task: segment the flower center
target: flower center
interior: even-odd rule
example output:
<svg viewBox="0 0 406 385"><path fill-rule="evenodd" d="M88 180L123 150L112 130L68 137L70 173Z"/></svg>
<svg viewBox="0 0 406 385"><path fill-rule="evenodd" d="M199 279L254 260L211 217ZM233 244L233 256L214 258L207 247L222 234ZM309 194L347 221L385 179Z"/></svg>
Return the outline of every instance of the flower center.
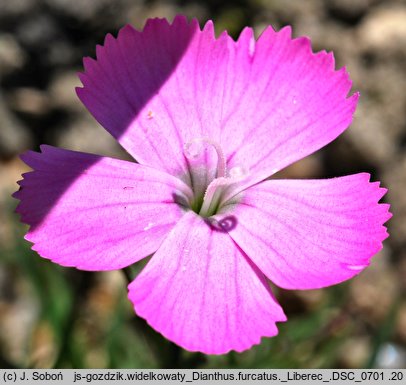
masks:
<svg viewBox="0 0 406 385"><path fill-rule="evenodd" d="M192 182L192 189L194 194L193 201L190 202L190 208L203 217L209 217L216 214L226 201L230 195L230 190L237 186L248 174L248 170L241 166L237 166L232 168L228 171L224 152L221 147L220 144L208 138L195 138L185 144L183 151L185 156L189 161L189 169ZM214 149L217 160L217 164L214 171L209 158L205 152L209 148Z"/></svg>

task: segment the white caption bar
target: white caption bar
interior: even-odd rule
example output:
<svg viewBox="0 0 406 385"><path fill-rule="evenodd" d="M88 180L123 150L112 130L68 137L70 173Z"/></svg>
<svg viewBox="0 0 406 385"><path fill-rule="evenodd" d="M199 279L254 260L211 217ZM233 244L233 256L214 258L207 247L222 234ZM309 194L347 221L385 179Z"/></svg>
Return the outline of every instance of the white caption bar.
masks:
<svg viewBox="0 0 406 385"><path fill-rule="evenodd" d="M20 369L16 370L0 369L0 383L21 385L40 384L49 385L54 384L101 384L105 383L117 385L122 384L153 384L161 382L175 384L184 384L188 383L199 384L227 383L240 384L251 384L255 383L270 384L313 384L317 385L326 384L383 384L406 385L406 369L364 370L360 369L354 370L313 369L289 370L280 369L246 370L233 369L221 370L195 370L191 369L177 370L145 370L141 369L125 370L116 370L100 369L82 370L68 369L64 370Z"/></svg>

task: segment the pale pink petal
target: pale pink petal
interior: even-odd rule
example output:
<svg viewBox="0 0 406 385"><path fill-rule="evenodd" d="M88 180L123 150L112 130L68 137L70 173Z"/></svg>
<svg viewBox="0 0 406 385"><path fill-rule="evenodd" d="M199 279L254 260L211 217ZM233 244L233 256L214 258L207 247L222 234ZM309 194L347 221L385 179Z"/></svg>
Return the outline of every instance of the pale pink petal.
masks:
<svg viewBox="0 0 406 385"><path fill-rule="evenodd" d="M269 26L255 44L251 29L244 30L240 37L238 50L245 52L245 61L250 64L241 65L239 59L231 76L238 85L234 92L234 107L230 108L223 122L222 144L226 142L229 167L243 166L250 171L252 183L265 178L294 162L312 153L329 143L343 132L351 122L359 94L346 98L351 86L351 82L344 68L335 72L333 54L324 52L314 54L311 49L310 40L306 37L291 39L291 27L285 27L277 33Z"/></svg>
<svg viewBox="0 0 406 385"><path fill-rule="evenodd" d="M364 173L344 177L322 180L268 180L250 188L234 198L236 203L225 206L217 218L218 222L231 215L235 217L235 225L228 229L230 235L238 245L269 279L280 287L291 289L309 289L325 287L348 279L361 272L370 262L371 257L382 248L382 242L388 235L383 225L391 216L388 204L377 204L387 190L379 187L379 182L369 183L369 174Z"/></svg>
<svg viewBox="0 0 406 385"><path fill-rule="evenodd" d="M48 146L41 146L42 153L29 152L21 157L35 171L24 174L24 178L20 183L20 190L13 195L21 201L17 208L23 222L31 226L25 238L34 244L33 248L42 256L64 266L73 266L86 270L106 270L117 269L127 266L156 251L162 241L183 214L179 205L174 202L181 195L190 193L186 185L172 176L148 167L125 161L60 149Z"/></svg>
<svg viewBox="0 0 406 385"><path fill-rule="evenodd" d="M346 98L352 84L345 70L335 71L333 55L323 52L313 55L308 38L292 39L289 27L276 32L269 26L256 43L251 29L246 28L236 43L225 33L216 39L210 21L201 32L196 19L188 23L184 17L176 17L172 25L161 19L149 20L141 33L128 26L122 29L116 40L108 34L104 47L97 48L97 60L85 59L85 73L80 76L85 87L78 89L78 95L99 122L116 137L125 148L141 163L160 168L189 182L189 163L183 154L183 146L192 139L205 137L220 144L227 158L229 167L242 166L250 170L252 183L263 179L291 163L319 149L334 139L349 126L359 94ZM215 167L215 154L208 154L213 159L205 160L205 167Z"/></svg>
<svg viewBox="0 0 406 385"><path fill-rule="evenodd" d="M148 263L146 267L129 287L129 298L133 302L136 313L147 320L150 325L170 340L190 351L199 351L209 354L222 354L231 350L242 351L260 342L261 336L273 336L278 333L275 322L287 320L283 311L274 298L263 276L231 239L228 234L214 229L192 211L184 216Z"/></svg>

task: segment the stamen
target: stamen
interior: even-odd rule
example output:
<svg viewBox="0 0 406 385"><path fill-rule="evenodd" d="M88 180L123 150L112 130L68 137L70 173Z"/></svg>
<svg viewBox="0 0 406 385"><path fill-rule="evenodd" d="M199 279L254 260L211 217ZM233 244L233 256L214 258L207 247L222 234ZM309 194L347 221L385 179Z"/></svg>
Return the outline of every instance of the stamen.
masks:
<svg viewBox="0 0 406 385"><path fill-rule="evenodd" d="M218 159L217 166L217 171L216 178L226 177L226 161L224 153L220 145L216 142L215 142L208 138L195 138L185 144L183 151L186 158L193 160L199 158L202 154L204 150L208 145L212 146L215 150L217 154Z"/></svg>
<svg viewBox="0 0 406 385"><path fill-rule="evenodd" d="M219 196L221 193L221 186L227 185L229 182L228 178L223 177L221 178L217 178L212 181L207 188L204 197L202 206L200 212L200 214L204 216L208 216L211 212L213 210L213 206L217 203L220 197Z"/></svg>
<svg viewBox="0 0 406 385"><path fill-rule="evenodd" d="M210 216L218 207L222 201L221 196L228 186L239 182L245 178L249 174L248 169L242 166L236 166L231 169L229 177L223 177L214 179L209 185L206 190L204 197L202 206L200 212L201 215L206 216Z"/></svg>

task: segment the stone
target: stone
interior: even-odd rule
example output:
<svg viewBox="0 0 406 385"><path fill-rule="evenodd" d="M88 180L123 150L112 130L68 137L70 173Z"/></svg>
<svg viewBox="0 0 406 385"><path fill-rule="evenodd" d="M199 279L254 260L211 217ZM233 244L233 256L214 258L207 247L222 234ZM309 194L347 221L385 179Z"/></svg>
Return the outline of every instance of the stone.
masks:
<svg viewBox="0 0 406 385"><path fill-rule="evenodd" d="M50 103L48 95L44 92L38 89L34 88L24 87L20 87L22 88L17 88L10 92L8 98L11 108L15 111L19 113L27 114L37 116L46 115L50 110Z"/></svg>
<svg viewBox="0 0 406 385"><path fill-rule="evenodd" d="M375 365L376 368L389 369L393 369L404 368L406 364L406 350L401 346L396 344L390 343L384 343L380 348L377 354Z"/></svg>
<svg viewBox="0 0 406 385"><path fill-rule="evenodd" d="M388 249L387 247L373 257L370 265L355 278L350 281L350 297L349 306L352 314L357 314L372 326L376 326L384 322L396 296L399 291L399 281L394 279L395 272L390 264Z"/></svg>
<svg viewBox="0 0 406 385"><path fill-rule="evenodd" d="M26 126L25 126L9 111L0 95L0 117L1 115L0 124L0 158L9 158L29 148L32 142L31 136Z"/></svg>
<svg viewBox="0 0 406 385"><path fill-rule="evenodd" d="M11 1L0 1L0 20L2 19L7 21L14 17L19 17L27 14L34 10L36 6L38 6L37 0L15 0Z"/></svg>
<svg viewBox="0 0 406 385"><path fill-rule="evenodd" d="M72 150L92 153L106 156L122 158L123 159L131 159L118 143L104 128L100 126L92 116L88 112L88 116L75 119L62 129L60 131L55 139L55 145L61 147Z"/></svg>
<svg viewBox="0 0 406 385"><path fill-rule="evenodd" d="M81 87L82 85L75 71L67 71L57 74L52 80L48 92L51 101L54 107L69 110L69 111L84 112L85 108L81 102L76 94L75 87Z"/></svg>
<svg viewBox="0 0 406 385"><path fill-rule="evenodd" d="M377 51L379 53L391 54L400 52L404 55L406 55L406 6L397 5L399 6L386 7L384 6L373 11L369 14L360 26L358 32L361 44L361 48L372 51Z"/></svg>
<svg viewBox="0 0 406 385"><path fill-rule="evenodd" d="M360 368L364 367L371 353L372 348L370 339L366 336L357 336L353 338L348 338L340 348L339 353L340 367L352 369Z"/></svg>
<svg viewBox="0 0 406 385"><path fill-rule="evenodd" d="M16 39L10 34L0 34L0 76L4 76L17 70L21 69L25 63L27 58L24 51Z"/></svg>

